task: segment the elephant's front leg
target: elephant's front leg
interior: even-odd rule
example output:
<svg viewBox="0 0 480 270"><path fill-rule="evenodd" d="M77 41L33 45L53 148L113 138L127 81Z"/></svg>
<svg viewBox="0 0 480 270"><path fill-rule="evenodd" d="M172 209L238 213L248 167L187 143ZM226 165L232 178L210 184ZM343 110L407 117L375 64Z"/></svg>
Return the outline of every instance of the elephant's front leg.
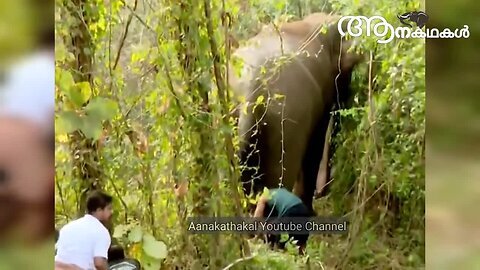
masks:
<svg viewBox="0 0 480 270"><path fill-rule="evenodd" d="M319 171L320 163L322 159L325 141L325 136L328 124L329 119L329 115L327 113L317 125L309 140L305 155L303 161L303 189L303 193L301 197L302 200L309 209L313 211L313 199L317 183L317 176Z"/></svg>
<svg viewBox="0 0 480 270"><path fill-rule="evenodd" d="M334 121L333 116L331 116L329 122L324 142L323 151L320 164L316 182L315 195L314 193L315 198L319 198L319 197L323 196L324 192L323 192L325 188L330 177L328 164L330 156L329 153L331 136L332 134L333 123Z"/></svg>
<svg viewBox="0 0 480 270"><path fill-rule="evenodd" d="M302 197L305 191L304 190L304 181L303 172L301 171L300 170L299 175L295 182L293 189L293 193L300 198Z"/></svg>

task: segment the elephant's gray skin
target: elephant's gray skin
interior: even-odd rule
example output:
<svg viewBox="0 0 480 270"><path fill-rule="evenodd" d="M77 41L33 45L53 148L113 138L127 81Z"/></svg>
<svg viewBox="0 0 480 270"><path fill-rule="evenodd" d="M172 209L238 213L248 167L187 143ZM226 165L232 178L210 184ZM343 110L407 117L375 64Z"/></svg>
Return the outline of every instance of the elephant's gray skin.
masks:
<svg viewBox="0 0 480 270"><path fill-rule="evenodd" d="M423 26L427 23L429 18L427 14L425 12L419 11L415 11L411 12L408 12L401 15L397 15L397 17L400 21L401 23L410 27L412 27L412 25L408 23L405 22L405 20L408 20L412 22L416 23L419 28L423 28Z"/></svg>
<svg viewBox="0 0 480 270"><path fill-rule="evenodd" d="M258 166L258 172L254 169L246 169L242 171L242 183L246 192L259 192L265 187L271 188L278 187L281 179L284 186L298 195L309 208L313 211L312 202L324 146L324 141L332 106L337 100L342 101L348 96L351 73L356 64L362 59L359 55L347 51L351 44L340 37L337 27L339 16L317 13L309 15L300 21L286 23L278 27L265 26L262 31L249 41L254 44L241 46L232 55L243 60L242 74L236 74L234 68L230 67L229 76L230 87L237 96L244 96L249 105L245 114L241 109L239 115L240 155L241 163L251 168ZM273 62L279 59L282 54L291 55L299 50L302 44L306 45L301 51L305 53L296 54L290 62L281 65L280 69L275 74ZM264 96L265 103L272 98L266 106L259 106L253 111L253 105L259 96ZM330 22L327 33L319 33L319 25ZM285 100L274 100L274 94L284 95ZM266 81L254 78L273 78ZM282 144L284 151L282 163ZM346 25L342 25L345 33ZM282 133L282 118L283 122L283 136ZM282 164L284 168L282 177ZM312 37L308 43L308 37ZM261 67L265 63L263 71Z"/></svg>

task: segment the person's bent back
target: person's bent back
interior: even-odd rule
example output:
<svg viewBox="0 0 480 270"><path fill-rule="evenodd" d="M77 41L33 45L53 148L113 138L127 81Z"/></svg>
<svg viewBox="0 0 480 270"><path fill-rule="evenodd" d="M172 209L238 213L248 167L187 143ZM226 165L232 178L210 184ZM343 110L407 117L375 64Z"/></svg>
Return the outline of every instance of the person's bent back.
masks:
<svg viewBox="0 0 480 270"><path fill-rule="evenodd" d="M86 270L108 270L108 252L111 242L110 234L107 229L102 223L108 222L112 214L112 197L101 192L93 192L87 200L87 206L88 214L81 218L73 221L64 226L59 233L59 238L56 246L57 250L57 254L55 258L56 262L67 264L72 264Z"/></svg>

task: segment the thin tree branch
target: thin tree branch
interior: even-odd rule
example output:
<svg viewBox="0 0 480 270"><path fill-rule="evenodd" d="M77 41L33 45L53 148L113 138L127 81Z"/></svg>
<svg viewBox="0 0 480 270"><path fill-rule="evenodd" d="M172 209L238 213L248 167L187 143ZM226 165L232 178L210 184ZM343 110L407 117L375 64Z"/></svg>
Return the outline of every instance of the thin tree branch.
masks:
<svg viewBox="0 0 480 270"><path fill-rule="evenodd" d="M130 7L127 6L127 7L131 13L131 15L132 15L143 25L150 31L155 34L157 34L154 29L145 22L135 11L135 10Z"/></svg>
<svg viewBox="0 0 480 270"><path fill-rule="evenodd" d="M204 10L205 14L207 31L209 39L209 42L213 59L214 74L221 105L222 120L224 125L228 126L229 122L228 103L226 97L228 94L226 88L227 87L221 73L220 67L221 63L219 50L216 42L213 29L210 2L209 0L204 0ZM225 137L225 146L227 151L227 155L230 163L229 170L230 168L230 176L232 179L232 190L236 207L235 206L236 215L241 215L241 200L237 189L239 176L237 174L232 136L226 132ZM242 246L247 256L251 255L248 244L245 239L241 239Z"/></svg>
<svg viewBox="0 0 480 270"><path fill-rule="evenodd" d="M115 184L113 179L109 177L110 182L121 203L125 210L125 217L124 215L125 220L125 224L127 223L128 219L128 211L129 213L128 207L124 200L123 200L122 196L119 191Z"/></svg>
<svg viewBox="0 0 480 270"><path fill-rule="evenodd" d="M175 99L175 102L179 110L181 115L182 115L183 119L187 119L185 113L178 97L174 90L174 88L172 80L169 69L167 65L164 66L165 70L165 74L167 77L168 87L170 92L171 92Z"/></svg>
<svg viewBox="0 0 480 270"><path fill-rule="evenodd" d="M131 22L133 18L133 13L131 13L127 21L125 29L122 37L121 40L116 57L113 68L113 70L115 70L119 62L120 57L121 53L123 47L128 34L129 29ZM133 11L135 11L137 8L138 4L138 0L135 0ZM126 6L126 3L125 4Z"/></svg>
<svg viewBox="0 0 480 270"><path fill-rule="evenodd" d="M252 259L257 255L252 255L244 258L240 258L236 260L221 270L226 270L230 269L234 266L242 262L244 262Z"/></svg>

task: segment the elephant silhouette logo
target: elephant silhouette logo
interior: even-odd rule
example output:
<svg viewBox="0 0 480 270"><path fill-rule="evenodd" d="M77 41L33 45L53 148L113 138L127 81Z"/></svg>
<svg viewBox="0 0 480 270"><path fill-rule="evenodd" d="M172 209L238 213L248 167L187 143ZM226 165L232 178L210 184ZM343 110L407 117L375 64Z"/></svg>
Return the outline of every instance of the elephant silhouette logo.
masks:
<svg viewBox="0 0 480 270"><path fill-rule="evenodd" d="M423 26L425 26L428 21L429 17L428 16L425 12L421 11L414 11L410 12L407 12L401 15L397 15L397 16L401 23L410 27L412 27L412 25L406 22L405 21L405 20L409 20L411 22L415 23L419 28L423 28Z"/></svg>

